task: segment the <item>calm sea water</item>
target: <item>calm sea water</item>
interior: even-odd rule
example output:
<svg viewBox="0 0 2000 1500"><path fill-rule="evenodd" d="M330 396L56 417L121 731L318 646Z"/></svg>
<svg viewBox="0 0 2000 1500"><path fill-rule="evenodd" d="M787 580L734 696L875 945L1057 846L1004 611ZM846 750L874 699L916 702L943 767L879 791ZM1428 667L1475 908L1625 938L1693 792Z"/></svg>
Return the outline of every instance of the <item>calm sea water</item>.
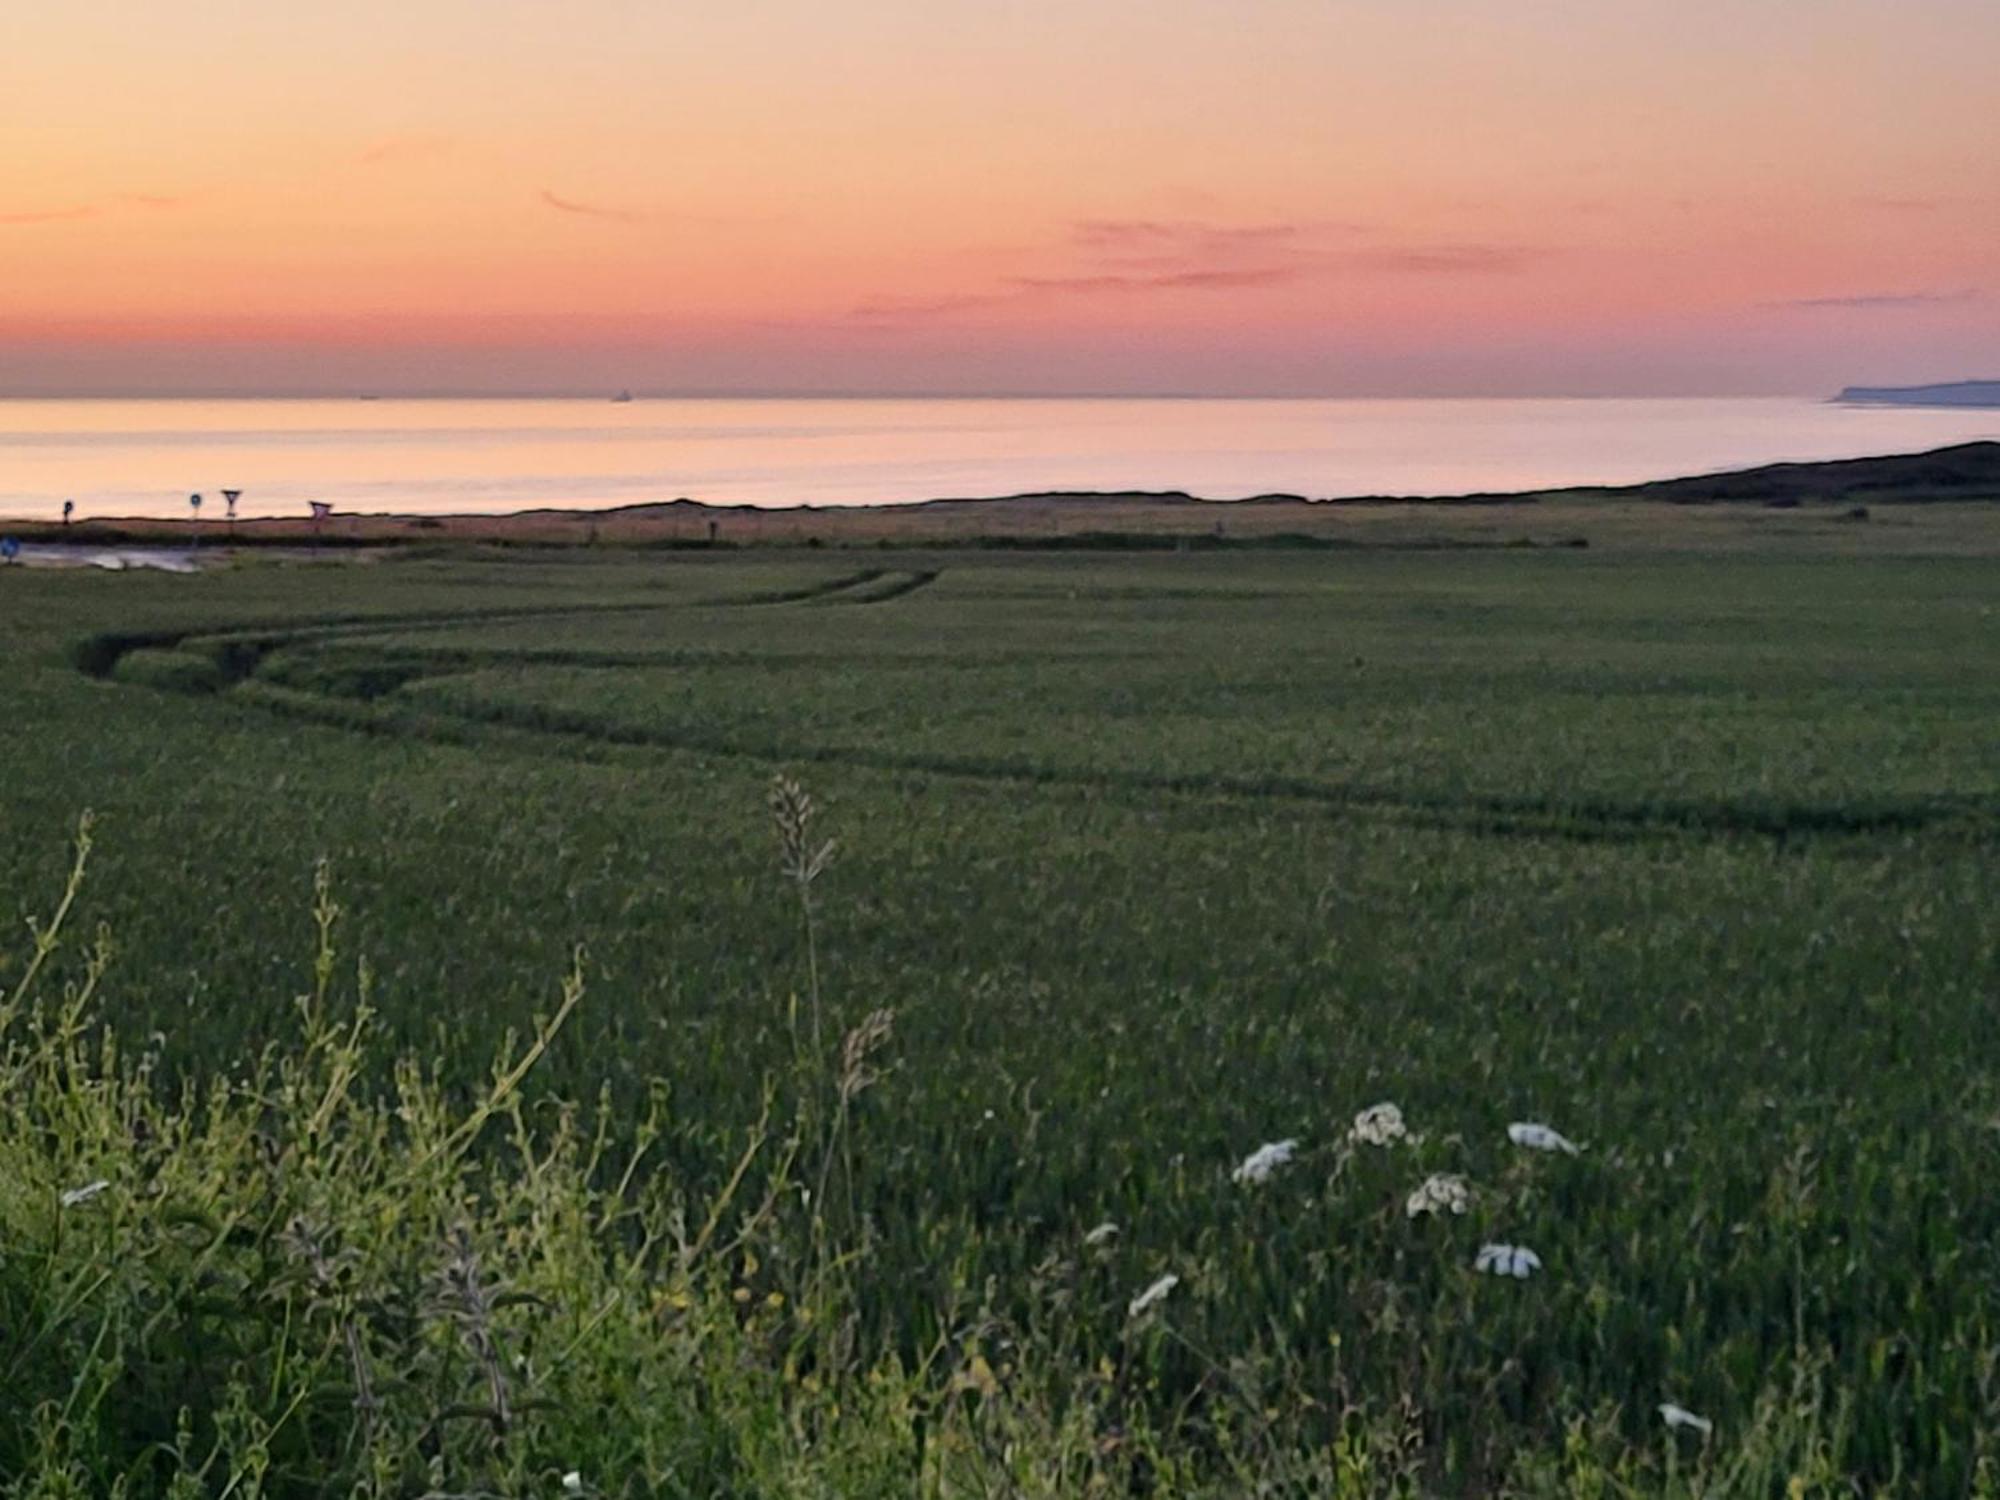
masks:
<svg viewBox="0 0 2000 1500"><path fill-rule="evenodd" d="M79 515L187 515L190 492L205 493L204 516L220 516L222 487L241 489L241 515L299 515L311 499L345 510L502 511L534 507L593 507L686 497L722 503L839 505L1056 489L1181 489L1221 499L1279 490L1310 495L1429 494L1652 479L1783 459L1821 459L1920 449L2000 433L2000 412L1850 408L1801 399L1561 400L714 400L348 400L308 401L0 401L0 516L54 518L68 497Z"/></svg>

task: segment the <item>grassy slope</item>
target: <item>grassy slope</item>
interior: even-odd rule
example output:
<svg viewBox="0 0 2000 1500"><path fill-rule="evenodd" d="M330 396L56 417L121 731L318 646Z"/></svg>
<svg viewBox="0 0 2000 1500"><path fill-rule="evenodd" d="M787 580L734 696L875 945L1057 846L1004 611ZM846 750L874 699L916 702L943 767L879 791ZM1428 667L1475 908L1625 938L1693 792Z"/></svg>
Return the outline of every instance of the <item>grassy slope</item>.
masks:
<svg viewBox="0 0 2000 1500"><path fill-rule="evenodd" d="M689 1185L713 1187L786 1044L782 1015L803 960L758 806L771 769L804 766L843 845L826 886L822 959L841 1013L893 1006L901 1067L867 1099L857 1191L873 1228L857 1305L868 1348L916 1350L978 1300L1050 1361L1082 1371L1121 1349L1125 1297L1166 1268L1181 1273L1176 1343L1150 1355L1164 1408L1209 1384L1208 1357L1277 1372L1308 1402L1352 1400L1375 1418L1413 1401L1426 1464L1467 1484L1531 1471L1581 1417L1609 1453L1658 1455L1652 1403L1677 1398L1735 1430L1802 1369L1853 1396L1835 1466L1961 1486L1978 1457L2000 1214L1985 1186L2000 1045L1987 1016L1995 976L1996 592L1985 560L1697 555L1618 559L1592 554L928 561L936 581L876 604L850 565L701 559L392 563L362 570L253 567L198 579L11 575L0 607L14 709L0 725L6 816L0 887L10 926L56 882L62 829L79 806L99 809L104 856L87 908L117 928L119 1025L165 1031L165 1066L201 1070L289 1034L285 1000L307 985L306 888L314 856L330 855L392 1037L443 1058L448 1079L478 1076L498 1030L546 1007L574 942L587 945L593 992L539 1078L629 1124L657 1073L676 1102L659 1160ZM386 623L290 641L245 686L202 696L80 676L67 648L94 630L187 630L362 614ZM1406 1160L1343 1155L1347 1118L1380 1097L1398 1100L1430 1141ZM1484 1191L1473 1223L1409 1227L1399 1202L1424 1170L1466 1170ZM1482 1234L1536 1245L1551 1271L1522 1293L1465 1272ZM1227 1167L1260 1139L1303 1138L1303 1163L1262 1195L1233 1188ZM1580 1163L1527 1161L1500 1134L1512 1118L1549 1118L1593 1147ZM1116 1251L1075 1265L1081 1231L1106 1217L1126 1226ZM498 609L546 613L467 625L433 617ZM1304 1440L1319 1419L1287 1400L1284 1430ZM1049 1304L1049 1257L1080 1278Z"/></svg>

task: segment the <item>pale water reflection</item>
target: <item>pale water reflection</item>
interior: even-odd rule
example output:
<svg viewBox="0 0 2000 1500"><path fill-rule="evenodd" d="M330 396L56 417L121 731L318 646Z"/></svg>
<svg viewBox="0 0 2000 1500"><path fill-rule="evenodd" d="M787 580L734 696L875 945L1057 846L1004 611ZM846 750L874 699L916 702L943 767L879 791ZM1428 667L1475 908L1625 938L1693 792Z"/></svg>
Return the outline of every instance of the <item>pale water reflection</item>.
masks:
<svg viewBox="0 0 2000 1500"><path fill-rule="evenodd" d="M79 519L116 514L186 516L190 493L242 488L242 516L299 515L313 499L347 510L435 512L593 507L686 497L720 503L841 505L1056 489L1179 489L1220 499L1276 491L1313 495L1428 494L1635 481L1777 460L1862 456L2000 436L2000 411L1856 408L1803 399L1565 400L640 400L0 401L0 516L59 519L63 499L74 498Z"/></svg>

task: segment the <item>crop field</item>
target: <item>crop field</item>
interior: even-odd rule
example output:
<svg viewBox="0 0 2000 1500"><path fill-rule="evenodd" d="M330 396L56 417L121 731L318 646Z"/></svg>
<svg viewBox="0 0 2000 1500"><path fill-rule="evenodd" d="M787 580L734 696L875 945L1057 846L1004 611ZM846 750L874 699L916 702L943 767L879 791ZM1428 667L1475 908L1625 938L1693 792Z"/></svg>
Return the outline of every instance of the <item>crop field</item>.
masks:
<svg viewBox="0 0 2000 1500"><path fill-rule="evenodd" d="M410 1437L417 1472L376 1461L371 1494L1962 1494L2000 1492L2000 581L1993 558L1737 549L1301 553L413 553L350 566L259 560L195 577L0 574L7 704L0 716L0 1001L21 978L87 808L95 847L69 931L107 924L114 952L92 1005L169 1106L264 1128L269 1069L301 1053L298 994L346 1016L363 981L376 1026L350 1087L381 1142L418 1135L417 1075L440 1109L476 1106L500 1056L547 1037L510 1117L579 1141L578 1194L667 1185L695 1248L663 1284L712 1313L731 1367L769 1371L773 1436L634 1452L574 1389L472 1438ZM128 1148L52 1146L68 1107L37 1103L1 1132L0 1351L35 1383L0 1420L0 1467L57 1452L86 1487L155 1472L149 1453L234 1448L264 1393L189 1399L190 1377L107 1372L89 1422L69 1393L107 1335L46 1303L6 1278L67 1221L124 1224ZM567 1233L532 1193L534 1150L495 1125L441 1197L501 1254ZM372 1397L347 1418L269 1418L263 1493L295 1494L390 1444ZM916 1446L906 1469L837 1470L826 1433L846 1424ZM215 1342L248 1354L334 1305L302 1290ZM394 1340L361 1299L320 1330L334 1366ZM61 1170L111 1185L52 1219L24 1183ZM723 1411L713 1387L684 1371L632 1408ZM767 803L779 774L811 793L813 813L786 850ZM315 867L340 907L329 978L316 970ZM33 1036L9 1042L12 1089L59 1076ZM1519 1278L1474 1266L1491 1243L1535 1252ZM48 984L86 982L80 936L53 953ZM579 1349L616 1324L560 1305ZM543 1025L575 964L583 994L557 1030ZM783 1442L801 1465L770 1481L753 1456ZM1578 1150L1516 1142L1516 1123L1545 1124ZM537 1313L527 1302L493 1315L517 1343ZM343 1178L329 1171L316 1213L338 1222ZM121 1348L166 1338L155 1307Z"/></svg>

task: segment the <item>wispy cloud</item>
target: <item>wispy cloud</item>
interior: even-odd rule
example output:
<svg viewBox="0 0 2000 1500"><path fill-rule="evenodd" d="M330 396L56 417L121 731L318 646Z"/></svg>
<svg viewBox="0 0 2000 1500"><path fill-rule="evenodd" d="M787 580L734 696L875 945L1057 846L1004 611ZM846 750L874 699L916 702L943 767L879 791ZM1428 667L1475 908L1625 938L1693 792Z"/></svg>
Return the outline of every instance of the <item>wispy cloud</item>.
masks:
<svg viewBox="0 0 2000 1500"><path fill-rule="evenodd" d="M1307 254L1366 232L1363 226L1329 221L1287 220L1241 224L1197 219L1094 219L1075 220L1068 226L1068 249L1106 271L1129 271L1212 268Z"/></svg>
<svg viewBox="0 0 2000 1500"><path fill-rule="evenodd" d="M1087 249L1118 251L1140 248L1171 247L1187 251L1261 245L1293 241L1334 228L1350 230L1354 227L1296 221L1232 224L1201 220L1110 219L1082 219L1070 224L1070 238L1075 245Z"/></svg>
<svg viewBox="0 0 2000 1500"><path fill-rule="evenodd" d="M621 223L642 223L646 216L635 211L584 202L560 196L552 190L545 188L540 191L539 200L546 206L562 213Z"/></svg>
<svg viewBox="0 0 2000 1500"><path fill-rule="evenodd" d="M450 137L434 134L407 133L383 137L367 145L355 159L361 165L374 166L427 158L449 151L453 144Z"/></svg>
<svg viewBox="0 0 2000 1500"><path fill-rule="evenodd" d="M1007 277L1000 290L914 298L884 297L866 299L850 309L850 317L869 322L898 322L943 317L1042 296L1122 295L1162 290L1218 290L1264 285L1290 280L1301 274L1299 268L1284 266L1184 270L1144 274L1096 273L1065 275Z"/></svg>
<svg viewBox="0 0 2000 1500"><path fill-rule="evenodd" d="M146 193L119 193L100 201L76 203L56 208L0 211L0 225L31 225L91 219L121 209L166 210L180 205L186 200L177 196Z"/></svg>
<svg viewBox="0 0 2000 1500"><path fill-rule="evenodd" d="M1366 226L1330 220L1292 220L1244 223L1195 219L1091 218L1069 222L1059 241L1039 253L1071 263L1069 267L1005 276L992 286L926 298L873 298L856 305L850 315L865 322L884 323L940 318L1033 298L1123 297L1147 293L1238 291L1322 278L1401 276L1484 276L1518 272L1548 253L1531 247L1481 243L1372 243Z"/></svg>
<svg viewBox="0 0 2000 1500"><path fill-rule="evenodd" d="M1302 274L1303 268L1290 265L1237 268L1196 269L1140 275L1102 273L1051 277L1023 276L1009 278L1008 285L1027 292L1114 293L1160 289L1224 289L1263 285L1292 280Z"/></svg>
<svg viewBox="0 0 2000 1500"><path fill-rule="evenodd" d="M1969 303L1981 300L1984 294L1978 290L1969 288L1946 292L1887 292L1772 301L1760 304L1767 309L1789 311L1881 310L1912 310Z"/></svg>
<svg viewBox="0 0 2000 1500"><path fill-rule="evenodd" d="M1376 275L1411 275L1504 274L1521 270L1539 257L1539 252L1511 247L1464 245L1400 247L1301 255L1286 262L1230 267L1203 267L1138 274L1103 272L1061 276L1020 276L1009 278L1007 284L1025 291L1077 293L1116 293L1165 289L1222 290L1273 285L1346 272Z"/></svg>
<svg viewBox="0 0 2000 1500"><path fill-rule="evenodd" d="M1547 255L1545 251L1529 247L1483 244L1449 244L1445 245L1395 246L1353 252L1338 258L1340 268L1376 273L1426 275L1487 275L1519 272Z"/></svg>
<svg viewBox="0 0 2000 1500"><path fill-rule="evenodd" d="M29 225L85 219L96 216L99 212L98 205L82 204L53 209L0 212L0 225Z"/></svg>
<svg viewBox="0 0 2000 1500"><path fill-rule="evenodd" d="M984 294L970 293L926 298L881 297L867 299L855 305L850 314L854 318L866 321L890 321L944 316L985 307L1009 300L1006 294Z"/></svg>

